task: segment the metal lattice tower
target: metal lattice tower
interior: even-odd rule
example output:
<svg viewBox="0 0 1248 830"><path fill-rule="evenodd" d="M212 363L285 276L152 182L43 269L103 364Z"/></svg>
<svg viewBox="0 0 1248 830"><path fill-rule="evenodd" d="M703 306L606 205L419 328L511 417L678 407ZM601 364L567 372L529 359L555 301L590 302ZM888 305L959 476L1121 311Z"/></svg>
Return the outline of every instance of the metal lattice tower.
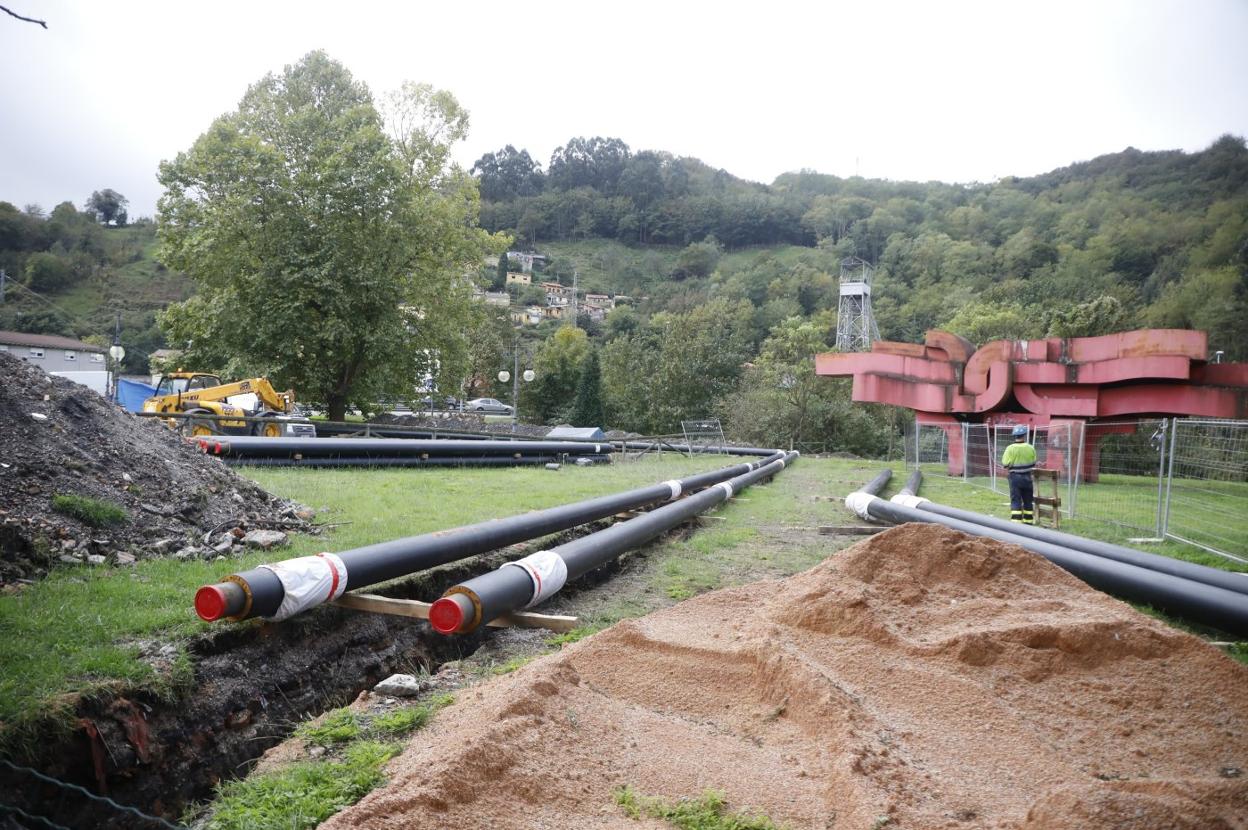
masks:
<svg viewBox="0 0 1248 830"><path fill-rule="evenodd" d="M836 349L843 352L870 351L872 342L881 339L871 306L871 285L875 271L869 263L857 257L848 257L842 260L839 281L839 299Z"/></svg>

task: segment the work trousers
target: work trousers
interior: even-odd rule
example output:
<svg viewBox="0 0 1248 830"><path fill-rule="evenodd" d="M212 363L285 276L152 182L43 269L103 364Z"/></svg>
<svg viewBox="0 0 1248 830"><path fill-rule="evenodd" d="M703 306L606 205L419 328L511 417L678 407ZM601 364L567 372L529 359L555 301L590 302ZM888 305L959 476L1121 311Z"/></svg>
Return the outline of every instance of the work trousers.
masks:
<svg viewBox="0 0 1248 830"><path fill-rule="evenodd" d="M1010 492L1011 510L1011 521L1034 524L1034 504L1033 500L1034 490L1033 479L1030 471L1023 473L1010 472L1008 476Z"/></svg>

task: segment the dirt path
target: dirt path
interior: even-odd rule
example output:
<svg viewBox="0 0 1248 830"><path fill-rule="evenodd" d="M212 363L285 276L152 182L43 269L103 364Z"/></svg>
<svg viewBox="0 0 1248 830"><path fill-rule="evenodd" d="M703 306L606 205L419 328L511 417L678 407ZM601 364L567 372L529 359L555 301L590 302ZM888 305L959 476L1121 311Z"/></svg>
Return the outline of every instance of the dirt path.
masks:
<svg viewBox="0 0 1248 830"><path fill-rule="evenodd" d="M392 763L391 783L322 826L330 829L411 827L584 828L661 826L627 818L611 799L618 786L675 799L720 789L733 809L752 808L794 828L1248 828L1248 698L1243 694L1248 670L1202 642L1134 611L1019 548L965 536L936 526L907 525L878 535L795 577L710 593L642 619L623 623L462 695Z"/></svg>

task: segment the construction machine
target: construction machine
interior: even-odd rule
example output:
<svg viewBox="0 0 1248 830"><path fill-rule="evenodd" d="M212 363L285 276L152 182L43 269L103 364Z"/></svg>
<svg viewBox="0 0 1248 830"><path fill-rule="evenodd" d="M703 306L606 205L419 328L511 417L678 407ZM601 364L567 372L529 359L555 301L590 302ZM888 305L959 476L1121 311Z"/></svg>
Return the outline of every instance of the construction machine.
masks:
<svg viewBox="0 0 1248 830"><path fill-rule="evenodd" d="M308 423L290 421L294 398L293 391L277 392L266 378L252 378L224 384L217 375L179 370L162 376L154 395L144 401L143 411L162 414L179 413L190 417L165 419L172 428L184 427L190 435L228 434L233 435L255 435L267 437L315 437L315 427ZM253 406L244 405L244 401L236 398L255 401ZM263 418L259 421L248 421L244 418Z"/></svg>

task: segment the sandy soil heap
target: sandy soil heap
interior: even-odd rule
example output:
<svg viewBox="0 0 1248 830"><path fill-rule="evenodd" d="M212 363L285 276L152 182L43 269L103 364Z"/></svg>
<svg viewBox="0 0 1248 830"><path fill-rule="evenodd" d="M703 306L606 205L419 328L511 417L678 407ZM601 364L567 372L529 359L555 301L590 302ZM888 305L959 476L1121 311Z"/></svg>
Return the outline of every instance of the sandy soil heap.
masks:
<svg viewBox="0 0 1248 830"><path fill-rule="evenodd" d="M323 828L478 827L505 828L632 828L668 825L627 819L611 798L617 785L676 800L720 789L733 809L752 808L795 828L1248 828L1248 670L1205 643L1136 612L1020 548L930 525L906 525L871 538L792 578L711 593L639 620L626 622L461 696L393 762L391 784L329 821Z"/></svg>
<svg viewBox="0 0 1248 830"><path fill-rule="evenodd" d="M83 561L124 552L137 557L162 554L217 555L203 542L205 532L242 527L304 526L294 515L297 505L276 498L197 450L164 425L126 413L86 387L47 373L0 351L0 582L42 575L61 558ZM126 510L128 520L106 527L92 527L51 509L51 499L58 494L79 495L110 502Z"/></svg>

